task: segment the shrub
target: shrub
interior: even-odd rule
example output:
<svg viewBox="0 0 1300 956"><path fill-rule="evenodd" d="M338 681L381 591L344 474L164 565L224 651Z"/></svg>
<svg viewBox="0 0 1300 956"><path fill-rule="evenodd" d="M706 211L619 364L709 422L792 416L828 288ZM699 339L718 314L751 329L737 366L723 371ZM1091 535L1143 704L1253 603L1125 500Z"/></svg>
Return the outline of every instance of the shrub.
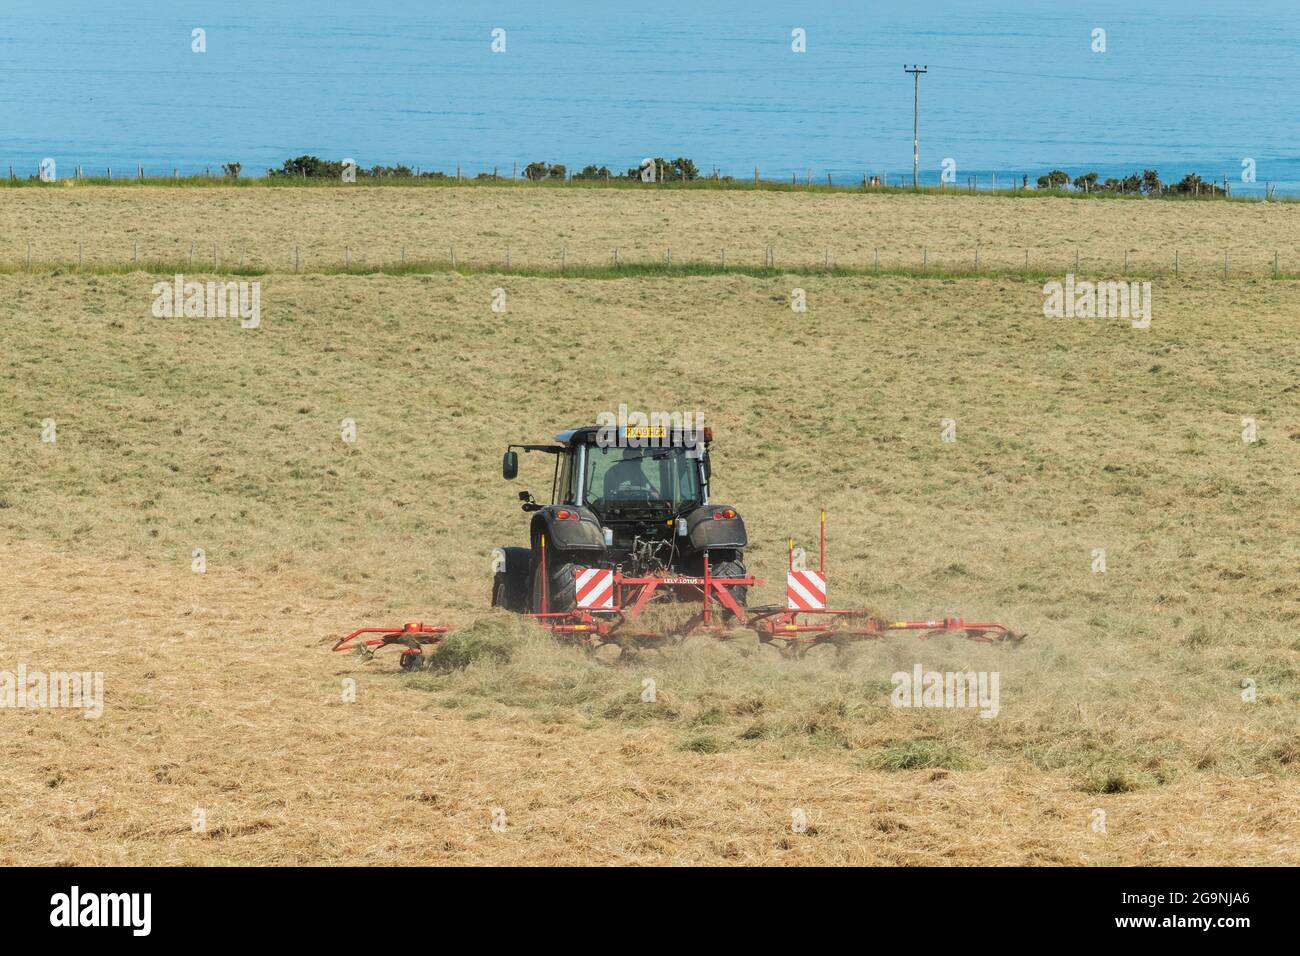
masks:
<svg viewBox="0 0 1300 956"><path fill-rule="evenodd" d="M527 165L524 170L524 177L535 182L547 179L557 179L564 180L567 170L563 164L549 164L545 162L534 162Z"/></svg>

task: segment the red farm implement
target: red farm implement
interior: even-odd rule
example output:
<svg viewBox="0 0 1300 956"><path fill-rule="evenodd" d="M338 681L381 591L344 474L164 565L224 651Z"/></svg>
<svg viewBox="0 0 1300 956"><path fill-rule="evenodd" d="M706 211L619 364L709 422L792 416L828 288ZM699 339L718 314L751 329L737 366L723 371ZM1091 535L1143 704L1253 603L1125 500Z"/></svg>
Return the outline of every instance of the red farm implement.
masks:
<svg viewBox="0 0 1300 956"><path fill-rule="evenodd" d="M352 632L337 642L332 650L360 652L370 657L383 646L395 645L402 648L399 662L402 669L418 670L423 662L424 647L436 649L443 637L453 627L446 625L431 625L420 622L411 622L399 627L363 627ZM382 635L367 638L369 634Z"/></svg>
<svg viewBox="0 0 1300 956"><path fill-rule="evenodd" d="M787 602L784 607L772 606L750 609L746 625L756 631L761 642L773 644L788 656L801 656L810 647L827 643L839 646L857 640L881 638L892 632L919 631L922 640L945 633L955 633L977 642L988 643L1007 641L1017 644L1025 638L999 623L966 621L959 617L925 620L891 620L877 617L865 609L837 609L826 606L827 574L825 566L825 513L822 509L819 525L819 561L817 571L807 568L803 550L795 548L793 538L789 543L787 577Z"/></svg>
<svg viewBox="0 0 1300 956"><path fill-rule="evenodd" d="M825 511L820 519L820 556L817 570L807 569L802 550L789 543L786 604L748 607L736 599L733 589L757 586L765 582L748 574L742 577L714 577L706 553L701 576L675 573L624 575L620 570L578 567L575 571L575 608L549 610L546 538L541 540L539 610L525 615L558 639L594 649L610 643L622 647L662 647L699 633L723 640L744 629L757 633L760 642L774 646L786 656L801 657L809 648L827 643L839 648L856 641L878 639L895 632L915 631L923 639L950 632L981 643L1007 642L1016 645L1026 637L998 623L970 621L957 617L923 620L888 620L865 609L833 609L826 604ZM408 623L402 628L361 628L340 641L333 650L367 650L393 644L402 646L402 668L419 668L424 647L436 647L450 627ZM639 618L647 606L659 597L671 597L680 602L698 601L701 609L681 625L661 632L640 627ZM365 634L383 635L356 643Z"/></svg>

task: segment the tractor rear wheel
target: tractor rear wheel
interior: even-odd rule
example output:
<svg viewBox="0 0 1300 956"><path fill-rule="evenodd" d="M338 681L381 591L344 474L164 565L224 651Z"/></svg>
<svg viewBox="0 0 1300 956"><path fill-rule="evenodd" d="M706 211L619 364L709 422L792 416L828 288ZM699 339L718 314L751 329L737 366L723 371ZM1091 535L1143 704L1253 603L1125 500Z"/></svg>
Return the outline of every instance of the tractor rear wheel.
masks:
<svg viewBox="0 0 1300 956"><path fill-rule="evenodd" d="M710 576L716 578L741 578L746 577L748 573L743 562L743 556L741 552L720 553L716 560L711 557L710 564ZM747 606L747 598L748 586L734 585L726 588L737 604L743 608ZM731 615L731 611L727 611L727 615Z"/></svg>
<svg viewBox="0 0 1300 956"><path fill-rule="evenodd" d="M579 565L565 561L558 555L548 555L547 568L549 583L547 594L547 612L560 612L572 610L576 607L576 578L575 573ZM532 607L535 612L540 612L542 593L540 568L536 568L532 576Z"/></svg>

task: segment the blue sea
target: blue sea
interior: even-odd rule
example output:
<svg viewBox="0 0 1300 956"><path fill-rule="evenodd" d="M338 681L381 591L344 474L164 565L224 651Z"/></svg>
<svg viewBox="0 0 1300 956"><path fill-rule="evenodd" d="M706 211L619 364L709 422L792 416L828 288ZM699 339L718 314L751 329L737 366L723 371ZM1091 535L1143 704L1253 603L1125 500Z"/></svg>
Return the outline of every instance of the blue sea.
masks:
<svg viewBox="0 0 1300 956"><path fill-rule="evenodd" d="M936 184L947 159L960 186L974 175L980 187L1058 168L1118 177L1154 167L1168 183L1193 170L1220 181L1227 174L1235 194L1260 194L1269 182L1283 195L1300 193L1300 2L1123 2L1092 0L1073 2L724 2L551 0L527 2L197 0L0 0L0 163L30 176L44 157L54 158L61 178L80 163L89 176L144 167L148 174L191 173L237 160L253 176L300 154L465 173L502 172L535 160L624 170L648 156L691 157L704 172L769 179L859 182L864 174L911 178L914 80L903 65L928 66L920 87L920 180ZM194 29L204 30L206 53L192 51ZM493 51L494 30L504 31L504 52ZM795 30L803 31L805 51L793 50Z"/></svg>

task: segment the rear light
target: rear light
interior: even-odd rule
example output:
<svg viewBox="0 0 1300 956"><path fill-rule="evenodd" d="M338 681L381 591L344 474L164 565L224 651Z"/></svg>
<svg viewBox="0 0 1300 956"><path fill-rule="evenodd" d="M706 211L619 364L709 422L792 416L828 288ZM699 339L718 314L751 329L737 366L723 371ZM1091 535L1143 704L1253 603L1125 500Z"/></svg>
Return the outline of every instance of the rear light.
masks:
<svg viewBox="0 0 1300 956"><path fill-rule="evenodd" d="M562 520L570 519L573 520L580 520L578 513L562 509L556 512L557 519Z"/></svg>
<svg viewBox="0 0 1300 956"><path fill-rule="evenodd" d="M705 426L703 429L703 436L705 442L711 442L713 439L713 431L711 426Z"/></svg>
<svg viewBox="0 0 1300 956"><path fill-rule="evenodd" d="M713 513L713 520L732 519L737 518L737 513L732 509L726 509Z"/></svg>

